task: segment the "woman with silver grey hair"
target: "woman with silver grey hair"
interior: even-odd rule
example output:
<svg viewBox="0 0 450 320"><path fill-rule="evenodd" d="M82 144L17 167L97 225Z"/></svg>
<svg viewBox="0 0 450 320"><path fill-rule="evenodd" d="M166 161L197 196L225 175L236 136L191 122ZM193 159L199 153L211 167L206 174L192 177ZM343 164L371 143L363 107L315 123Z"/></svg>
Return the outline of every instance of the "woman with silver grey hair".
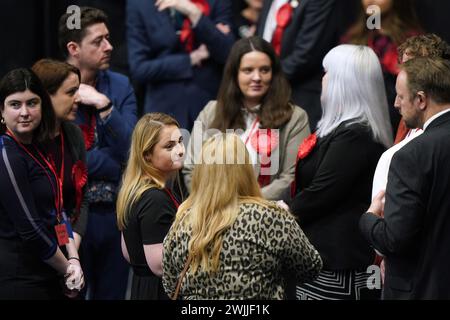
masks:
<svg viewBox="0 0 450 320"><path fill-rule="evenodd" d="M378 160L383 151L393 143L381 66L375 53L367 46L341 45L334 48L325 56L323 63L325 74L322 81L322 94L321 99L323 114L315 133L311 134L300 146L297 157L295 180L292 187L290 209L299 219L300 225L311 242L318 250L323 260L323 270L315 281L296 287L296 299L367 299L379 297L380 290L370 290L367 286L367 280L372 274L366 272L367 268L374 263L375 252L364 239L358 229L359 216L369 207L371 194L371 179Z"/></svg>

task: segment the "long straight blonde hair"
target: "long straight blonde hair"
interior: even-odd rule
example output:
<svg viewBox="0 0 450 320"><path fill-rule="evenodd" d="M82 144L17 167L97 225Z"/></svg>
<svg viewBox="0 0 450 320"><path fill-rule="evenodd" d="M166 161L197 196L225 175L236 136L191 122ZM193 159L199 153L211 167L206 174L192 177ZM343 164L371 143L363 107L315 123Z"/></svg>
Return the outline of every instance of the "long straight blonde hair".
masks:
<svg viewBox="0 0 450 320"><path fill-rule="evenodd" d="M179 126L178 122L168 115L161 113L150 113L143 116L136 125L132 135L131 147L126 169L123 175L122 181L116 205L117 209L117 218L119 230L123 230L126 227L127 217L133 204L139 199L146 190L153 187L164 188L164 180L159 170L152 165L151 161L146 161L147 156L152 154L154 147L160 140L160 133L165 126Z"/></svg>
<svg viewBox="0 0 450 320"><path fill-rule="evenodd" d="M190 195L184 203L179 207L173 227L168 237L176 237L180 226L191 227L191 237L188 247L190 256L192 256L191 269L194 273L199 268L208 272L215 272L218 268L223 236L235 221L239 212L239 206L242 202L269 205L268 201L263 199L246 147L239 137L234 134L224 133L213 136L203 144L200 163L195 166L193 171L192 190Z"/></svg>

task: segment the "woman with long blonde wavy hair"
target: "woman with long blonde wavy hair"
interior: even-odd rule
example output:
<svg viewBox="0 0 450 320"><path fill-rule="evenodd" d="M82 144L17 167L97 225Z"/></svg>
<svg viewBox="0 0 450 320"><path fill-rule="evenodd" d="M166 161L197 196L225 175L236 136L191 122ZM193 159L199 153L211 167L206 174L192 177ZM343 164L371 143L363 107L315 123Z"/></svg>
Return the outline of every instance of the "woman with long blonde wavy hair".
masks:
<svg viewBox="0 0 450 320"><path fill-rule="evenodd" d="M171 225L180 201L166 185L182 166L184 148L178 122L168 115L161 113L150 113L143 116L138 122L133 133L130 154L117 201L117 218L119 228L122 232L122 249L124 256L133 267L133 278L131 292L131 299L168 299L161 284L162 266L162 242Z"/></svg>
<svg viewBox="0 0 450 320"><path fill-rule="evenodd" d="M180 296L185 299L284 299L284 286L282 271L288 271L300 281L314 278L321 268L322 263L319 255L306 238L292 215L274 203L263 199L246 147L237 135L228 133L213 136L204 143L200 157L202 161L194 167L191 194L178 210L175 221L164 241L163 264L163 285L169 297L174 294L179 276L189 258L189 269L182 281Z"/></svg>

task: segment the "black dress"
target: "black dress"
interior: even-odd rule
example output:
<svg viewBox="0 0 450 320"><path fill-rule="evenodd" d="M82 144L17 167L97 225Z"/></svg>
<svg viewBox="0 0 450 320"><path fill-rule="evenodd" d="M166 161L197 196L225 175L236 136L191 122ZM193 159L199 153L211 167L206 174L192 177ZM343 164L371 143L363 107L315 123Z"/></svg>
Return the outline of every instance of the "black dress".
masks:
<svg viewBox="0 0 450 320"><path fill-rule="evenodd" d="M177 208L174 202L167 191L162 189L152 188L143 193L140 199L133 205L128 219L126 228L123 232L124 238L133 270L133 275L131 293L131 300L161 300L168 299L163 287L161 278L155 275L148 266L146 260L143 246L148 245L162 243L165 237L168 232L176 214Z"/></svg>
<svg viewBox="0 0 450 320"><path fill-rule="evenodd" d="M368 289L367 280L372 274L366 269L374 263L375 251L363 237L358 228L359 218L366 211L370 204L372 179L378 160L385 148L373 139L371 131L364 124L342 122L332 133L318 139L316 144L307 155L296 163L296 194L290 205L291 210L299 219L299 223L311 243L319 252L323 261L323 269L315 281L297 286L296 295L297 299L378 299L381 291Z"/></svg>

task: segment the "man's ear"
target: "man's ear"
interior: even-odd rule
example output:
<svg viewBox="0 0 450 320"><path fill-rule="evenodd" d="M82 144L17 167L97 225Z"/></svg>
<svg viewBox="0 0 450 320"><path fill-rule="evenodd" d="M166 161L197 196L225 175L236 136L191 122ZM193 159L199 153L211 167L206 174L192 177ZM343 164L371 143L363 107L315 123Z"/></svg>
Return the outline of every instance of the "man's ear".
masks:
<svg viewBox="0 0 450 320"><path fill-rule="evenodd" d="M427 106L427 100L428 98L425 92L423 91L418 91L416 95L416 98L418 102L418 108L421 110L425 110Z"/></svg>
<svg viewBox="0 0 450 320"><path fill-rule="evenodd" d="M79 57L80 49L80 45L77 43L73 41L70 41L66 46L68 53L70 57L78 58Z"/></svg>

